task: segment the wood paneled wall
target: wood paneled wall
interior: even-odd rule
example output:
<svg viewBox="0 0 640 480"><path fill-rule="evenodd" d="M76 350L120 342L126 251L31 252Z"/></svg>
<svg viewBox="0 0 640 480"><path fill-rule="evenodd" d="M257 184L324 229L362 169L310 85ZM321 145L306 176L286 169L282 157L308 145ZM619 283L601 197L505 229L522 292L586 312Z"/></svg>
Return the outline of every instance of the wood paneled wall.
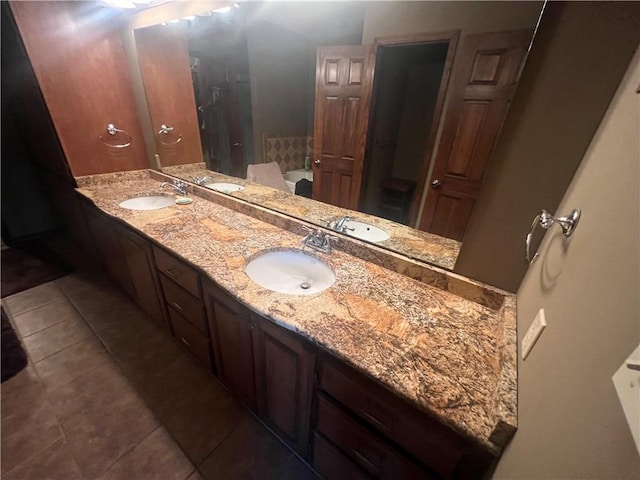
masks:
<svg viewBox="0 0 640 480"><path fill-rule="evenodd" d="M70 168L74 176L148 168L142 132L136 109L128 68L120 34L120 19L113 9L104 8L92 2L10 2L12 10ZM108 123L124 130L131 136L131 145L126 148L114 148L101 142L100 135L113 144L126 143L125 135L112 137L105 132Z"/></svg>
<svg viewBox="0 0 640 480"><path fill-rule="evenodd" d="M144 84L145 92L153 126L156 149L160 156L162 166L169 166L203 162L199 128L190 68L186 33L182 25L157 25L135 30L135 38L139 64ZM175 129L170 134L159 135L160 127L164 124Z"/></svg>

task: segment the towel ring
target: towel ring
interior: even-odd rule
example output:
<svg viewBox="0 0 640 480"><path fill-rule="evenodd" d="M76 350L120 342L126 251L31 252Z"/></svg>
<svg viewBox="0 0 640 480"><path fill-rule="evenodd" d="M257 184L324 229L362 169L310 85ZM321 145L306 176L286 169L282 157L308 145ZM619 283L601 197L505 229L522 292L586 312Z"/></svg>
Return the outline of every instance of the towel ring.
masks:
<svg viewBox="0 0 640 480"><path fill-rule="evenodd" d="M106 130L109 135L114 136L119 133L126 135L128 139L125 143L121 144L114 144L107 142L101 135L99 138L104 144L110 147L117 148L125 148L131 145L132 138L130 134L123 130L116 128L114 124L107 124Z"/></svg>
<svg viewBox="0 0 640 480"><path fill-rule="evenodd" d="M567 238L571 236L575 230L581 215L581 211L578 209L571 210L568 215L559 217L554 216L543 209L534 219L529 232L526 237L525 242L525 258L528 263L531 264L540 256L537 252L531 259L530 250L533 234L538 225L545 229L549 229L554 223L558 223L561 227L563 236Z"/></svg>
<svg viewBox="0 0 640 480"><path fill-rule="evenodd" d="M170 127L164 124L162 124L158 133L161 136L160 143L164 145L174 145L178 143L182 140L182 135L180 134L176 140L172 142L163 142L162 139L162 135L164 135L168 134L174 130L174 127Z"/></svg>

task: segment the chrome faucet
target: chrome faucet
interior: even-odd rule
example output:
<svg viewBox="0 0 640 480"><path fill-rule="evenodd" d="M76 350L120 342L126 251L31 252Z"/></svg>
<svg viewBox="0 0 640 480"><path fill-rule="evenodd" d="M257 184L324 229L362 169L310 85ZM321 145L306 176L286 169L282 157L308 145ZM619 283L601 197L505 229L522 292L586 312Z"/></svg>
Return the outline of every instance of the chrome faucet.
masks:
<svg viewBox="0 0 640 480"><path fill-rule="evenodd" d="M315 231L305 226L302 227L309 233L302 239L302 243L307 246L315 250L319 251L323 253L331 253L331 240L336 241L339 239L332 235L327 234L323 232L319 229Z"/></svg>
<svg viewBox="0 0 640 480"><path fill-rule="evenodd" d="M212 177L208 176L199 177L197 176L193 176L192 179L193 182L201 186L206 184L208 180L212 180Z"/></svg>
<svg viewBox="0 0 640 480"><path fill-rule="evenodd" d="M161 190L164 190L165 187L169 186L176 190L179 194L183 196L187 195L187 187L188 185L186 183L176 179L172 183L170 182L163 182L160 186Z"/></svg>
<svg viewBox="0 0 640 480"><path fill-rule="evenodd" d="M352 231L355 229L347 226L346 223L352 220L350 216L344 216L338 220L333 220L328 223L328 227L337 232L344 233L347 229Z"/></svg>

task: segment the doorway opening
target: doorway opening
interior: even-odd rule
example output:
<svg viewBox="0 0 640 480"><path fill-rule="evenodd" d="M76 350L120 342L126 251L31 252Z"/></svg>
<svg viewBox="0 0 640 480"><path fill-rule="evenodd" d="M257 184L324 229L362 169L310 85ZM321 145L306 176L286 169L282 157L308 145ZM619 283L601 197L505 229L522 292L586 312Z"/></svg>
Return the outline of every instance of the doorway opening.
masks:
<svg viewBox="0 0 640 480"><path fill-rule="evenodd" d="M377 41L375 76L370 123L367 139L361 208L364 212L410 226L415 224L419 204L433 151L457 37L456 33L426 41L393 39L386 44L384 40Z"/></svg>

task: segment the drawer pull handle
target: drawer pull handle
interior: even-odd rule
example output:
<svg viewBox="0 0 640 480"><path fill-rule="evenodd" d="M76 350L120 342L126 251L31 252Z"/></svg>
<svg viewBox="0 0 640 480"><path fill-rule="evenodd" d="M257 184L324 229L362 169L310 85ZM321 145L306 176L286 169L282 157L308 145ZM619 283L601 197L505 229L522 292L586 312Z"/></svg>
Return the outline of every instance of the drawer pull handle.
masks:
<svg viewBox="0 0 640 480"><path fill-rule="evenodd" d="M375 475L379 475L379 466L374 463L370 460L356 448L352 450L353 454L362 466L366 468L369 472Z"/></svg>
<svg viewBox="0 0 640 480"><path fill-rule="evenodd" d="M183 311L183 309L178 303L174 302L172 302L172 304L174 307L180 311Z"/></svg>
<svg viewBox="0 0 640 480"><path fill-rule="evenodd" d="M391 433L393 424L393 418L386 422L380 419L369 411L369 403L368 403L359 410L360 414L365 418L375 425L380 429L386 432Z"/></svg>
<svg viewBox="0 0 640 480"><path fill-rule="evenodd" d="M180 339L183 343L189 347L191 347L191 345L187 340L182 337L180 337Z"/></svg>
<svg viewBox="0 0 640 480"><path fill-rule="evenodd" d="M176 278L180 273L180 269L176 267L172 267L168 269L165 272L173 278Z"/></svg>

